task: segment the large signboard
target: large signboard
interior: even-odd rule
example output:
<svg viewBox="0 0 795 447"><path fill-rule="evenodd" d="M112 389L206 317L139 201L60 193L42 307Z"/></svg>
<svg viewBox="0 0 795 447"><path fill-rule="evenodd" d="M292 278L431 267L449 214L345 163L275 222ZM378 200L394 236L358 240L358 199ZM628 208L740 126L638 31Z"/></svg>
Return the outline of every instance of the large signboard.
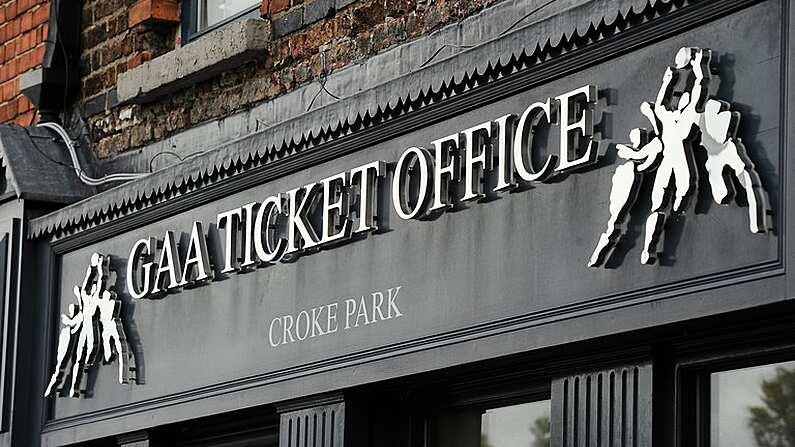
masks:
<svg viewBox="0 0 795 447"><path fill-rule="evenodd" d="M461 340L472 331L517 328L620 302L630 303L645 293L744 269L761 268L778 260L779 246L775 212L780 199L780 20L765 3L609 61L458 114L428 126L128 232L60 256L61 346L47 392L92 398L56 400L56 419L184 394L241 381L312 372L355 359L361 361ZM104 360L116 364L95 368Z"/></svg>

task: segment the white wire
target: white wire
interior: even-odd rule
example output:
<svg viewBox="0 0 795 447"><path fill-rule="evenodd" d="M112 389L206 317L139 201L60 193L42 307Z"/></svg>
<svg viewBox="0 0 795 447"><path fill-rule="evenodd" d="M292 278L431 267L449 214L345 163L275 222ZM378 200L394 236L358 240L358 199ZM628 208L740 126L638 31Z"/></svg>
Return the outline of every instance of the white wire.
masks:
<svg viewBox="0 0 795 447"><path fill-rule="evenodd" d="M38 123L38 127L43 127L56 131L67 146L75 172L79 179L86 184L92 186L96 186L110 182L121 181L128 181L148 175L148 173L120 173L105 175L99 178L89 177L81 167L71 138L63 127L56 123L52 122Z"/></svg>

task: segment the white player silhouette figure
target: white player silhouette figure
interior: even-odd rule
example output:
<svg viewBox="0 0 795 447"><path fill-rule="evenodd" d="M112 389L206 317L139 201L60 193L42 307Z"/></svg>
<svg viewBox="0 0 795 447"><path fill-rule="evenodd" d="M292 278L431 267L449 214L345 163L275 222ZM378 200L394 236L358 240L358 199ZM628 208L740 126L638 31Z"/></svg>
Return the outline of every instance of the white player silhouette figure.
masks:
<svg viewBox="0 0 795 447"><path fill-rule="evenodd" d="M81 286L76 286L72 289L78 304L70 304L68 314L60 316L63 324L59 337L56 366L45 392L45 397L54 395L56 386L60 386L71 362L71 378L68 396L79 397L82 374L94 366L101 350L105 363L111 363L115 358L119 361L118 383L127 383L129 379L129 371L133 369L127 364L131 359L129 355L123 327L120 317L121 302L114 291L108 290L108 282L110 258L94 252L91 259Z"/></svg>
<svg viewBox="0 0 795 447"><path fill-rule="evenodd" d="M78 337L76 349L76 356L72 372L72 384L69 395L76 398L79 394L79 387L83 371L93 366L96 358L98 327L98 323L95 318L98 308L101 289L101 274L98 273L100 257L96 252L92 257L84 279L82 287L74 286L74 294L79 297L83 319L83 324ZM94 282L88 290L88 284L92 281Z"/></svg>
<svg viewBox="0 0 795 447"><path fill-rule="evenodd" d="M588 264L591 268L603 264L623 233L621 227L637 197L637 191L643 180L643 172L656 171L651 194L651 212L646 221L644 244L640 261L645 264L652 264L658 256L657 246L670 208L675 214L685 211L698 186L698 172L693 151L696 141L707 153L706 169L714 200L720 204L728 204L735 195L727 170L735 175L745 191L749 208L750 230L760 234L769 228L769 204L754 165L748 156L741 141L736 135L740 116L738 112L729 111L729 103L709 98L711 50L691 47L680 48L675 58L675 65L667 67L655 103L641 103L641 112L649 121L653 130L650 138L645 129L633 129L630 133L631 145L617 144L618 156L628 161L620 165L613 176L610 200L610 218L606 229L602 234ZM686 91L682 93L674 109L670 104L677 78L682 71L686 77Z"/></svg>
<svg viewBox="0 0 795 447"><path fill-rule="evenodd" d="M69 367L74 350L75 335L82 325L83 315L76 304L69 304L68 315L61 315L61 319L63 327L60 332L58 346L56 366L45 392L45 396L51 395L55 386L62 381L65 374Z"/></svg>
<svg viewBox="0 0 795 447"><path fill-rule="evenodd" d="M128 370L125 363L122 359L128 358L127 346L122 323L119 317L121 306L121 301L117 300L115 292L103 290L98 301L100 331L102 339L103 354L105 363L110 363L117 355L119 359L118 366L118 377L119 383L126 383L128 379Z"/></svg>

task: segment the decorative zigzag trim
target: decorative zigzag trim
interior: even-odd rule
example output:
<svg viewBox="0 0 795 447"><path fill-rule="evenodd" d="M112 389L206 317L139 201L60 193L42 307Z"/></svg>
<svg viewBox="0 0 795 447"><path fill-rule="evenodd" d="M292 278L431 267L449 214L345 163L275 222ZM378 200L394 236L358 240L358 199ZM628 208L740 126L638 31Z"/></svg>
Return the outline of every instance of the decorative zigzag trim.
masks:
<svg viewBox="0 0 795 447"><path fill-rule="evenodd" d="M579 6L525 27L392 81L266 129L224 144L216 149L161 170L152 175L118 186L30 222L28 235L31 239L47 235L60 237L83 231L132 214L178 196L186 195L254 168L269 164L288 156L309 151L316 147L440 102L466 91L476 89L508 75L531 68L571 50L583 47L664 15L695 1L679 0L591 0Z"/></svg>

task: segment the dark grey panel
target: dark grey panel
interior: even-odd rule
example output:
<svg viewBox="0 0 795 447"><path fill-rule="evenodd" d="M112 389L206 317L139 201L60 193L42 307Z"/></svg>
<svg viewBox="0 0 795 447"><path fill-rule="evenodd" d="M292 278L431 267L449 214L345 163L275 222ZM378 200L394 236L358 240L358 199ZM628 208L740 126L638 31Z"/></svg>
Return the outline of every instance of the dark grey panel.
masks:
<svg viewBox="0 0 795 447"><path fill-rule="evenodd" d="M12 359L10 345L12 339L9 327L12 320L12 313L11 300L5 292L8 278L5 274L8 260L8 244L10 236L8 233L0 233L0 266L0 299L0 433L7 431L8 427L8 421L9 403L11 395L10 391L9 372L12 365Z"/></svg>
<svg viewBox="0 0 795 447"><path fill-rule="evenodd" d="M0 221L0 433L10 430L10 420L11 414L14 377L12 373L15 369L18 334L16 333L18 326L19 299L17 290L19 269L19 245L22 237L19 219L10 218Z"/></svg>
<svg viewBox="0 0 795 447"><path fill-rule="evenodd" d="M306 408L287 411L280 415L280 427L279 447L344 447L345 415L345 401L336 401Z"/></svg>
<svg viewBox="0 0 795 447"><path fill-rule="evenodd" d="M552 445L559 447L646 447L651 445L652 427L652 364L647 363L625 366L563 377L554 380L552 384Z"/></svg>
<svg viewBox="0 0 795 447"><path fill-rule="evenodd" d="M5 124L0 127L0 148L4 157L4 161L11 173L11 178L18 197L32 200L63 204L69 204L97 193L95 188L86 185L79 180L71 167L72 163L65 147L59 140L55 133L43 128L28 128ZM81 160L84 166L90 167L89 160Z"/></svg>

